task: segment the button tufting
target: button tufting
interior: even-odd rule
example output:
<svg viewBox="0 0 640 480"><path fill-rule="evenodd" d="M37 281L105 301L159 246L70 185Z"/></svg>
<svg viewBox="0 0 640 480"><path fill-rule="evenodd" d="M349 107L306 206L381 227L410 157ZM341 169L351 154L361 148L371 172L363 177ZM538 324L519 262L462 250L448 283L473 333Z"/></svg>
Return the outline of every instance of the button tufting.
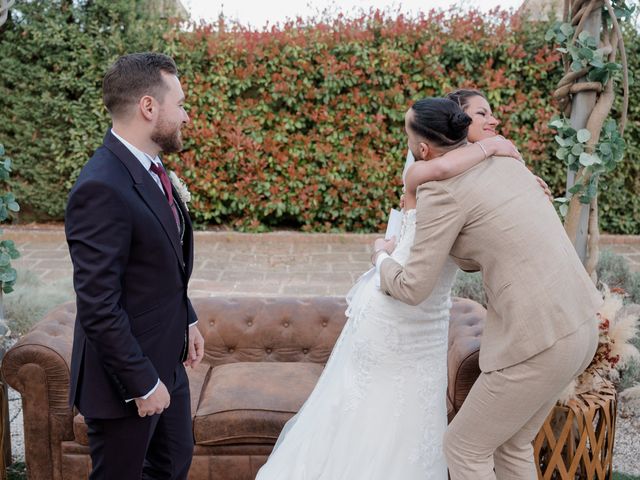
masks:
<svg viewBox="0 0 640 480"><path fill-rule="evenodd" d="M267 348L266 351L267 354L271 354L272 353L272 349L271 348Z"/></svg>
<svg viewBox="0 0 640 480"><path fill-rule="evenodd" d="M309 349L308 348L304 348L303 351L304 354L308 354L309 353Z"/></svg>
<svg viewBox="0 0 640 480"><path fill-rule="evenodd" d="M234 348L230 347L229 346L228 351L229 353L233 353L234 352Z"/></svg>
<svg viewBox="0 0 640 480"><path fill-rule="evenodd" d="M212 320L209 322L210 327L211 326L213 326L215 322Z"/></svg>
<svg viewBox="0 0 640 480"><path fill-rule="evenodd" d="M323 327L327 327L328 323L325 321L323 321L322 324Z"/></svg>
<svg viewBox="0 0 640 480"><path fill-rule="evenodd" d="M247 320L247 324L250 328L253 324L253 323L250 319L248 322Z"/></svg>
<svg viewBox="0 0 640 480"><path fill-rule="evenodd" d="M288 322L284 322L283 325L286 329L287 328L289 327L289 323Z"/></svg>

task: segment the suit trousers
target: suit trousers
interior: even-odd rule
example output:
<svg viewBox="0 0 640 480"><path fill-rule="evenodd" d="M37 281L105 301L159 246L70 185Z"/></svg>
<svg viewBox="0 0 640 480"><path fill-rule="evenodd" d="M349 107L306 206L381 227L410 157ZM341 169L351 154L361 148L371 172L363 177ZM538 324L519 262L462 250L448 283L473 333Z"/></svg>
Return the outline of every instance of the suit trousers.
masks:
<svg viewBox="0 0 640 480"><path fill-rule="evenodd" d="M598 329L595 319L585 323L575 332L559 340L551 347L521 363L496 371L481 373L458 413L449 426L444 439L444 448L450 473L451 480L537 480L537 473L533 456L532 442L564 388L587 367L594 355L598 341Z"/></svg>
<svg viewBox="0 0 640 480"><path fill-rule="evenodd" d="M174 372L175 380L174 386L170 394L170 406L160 414L147 417L134 416L115 419L85 419L87 424L92 464L91 480L165 480L186 480L193 453L193 437L191 425L190 397L188 379L183 365L179 364Z"/></svg>

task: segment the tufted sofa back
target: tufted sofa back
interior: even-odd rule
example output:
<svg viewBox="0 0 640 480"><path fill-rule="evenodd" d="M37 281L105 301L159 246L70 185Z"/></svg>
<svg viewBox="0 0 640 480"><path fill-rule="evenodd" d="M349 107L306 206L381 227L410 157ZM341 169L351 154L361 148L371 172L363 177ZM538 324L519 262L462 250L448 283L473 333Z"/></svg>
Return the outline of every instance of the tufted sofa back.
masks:
<svg viewBox="0 0 640 480"><path fill-rule="evenodd" d="M299 362L325 363L346 321L345 314L346 302L342 299L324 297L306 298L220 298L197 298L192 301L199 318L198 326L205 340L205 361L213 367L222 364L237 362Z"/></svg>

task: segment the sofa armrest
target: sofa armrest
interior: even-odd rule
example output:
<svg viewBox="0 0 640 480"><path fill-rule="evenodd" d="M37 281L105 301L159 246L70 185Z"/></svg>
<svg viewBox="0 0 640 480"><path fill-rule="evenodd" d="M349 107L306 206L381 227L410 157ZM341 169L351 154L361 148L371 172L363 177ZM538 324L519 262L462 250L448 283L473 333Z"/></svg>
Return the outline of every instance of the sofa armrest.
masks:
<svg viewBox="0 0 640 480"><path fill-rule="evenodd" d="M75 312L75 303L66 303L51 311L12 347L6 353L2 362L2 374L6 382L22 395L25 443L25 454L30 480L46 479L61 480L61 460L60 441L73 440L73 411L68 402L68 393L70 377L69 367L71 358Z"/></svg>
<svg viewBox="0 0 640 480"><path fill-rule="evenodd" d="M486 310L479 304L471 300L462 298L454 298L451 312L449 332L447 401L449 409L449 422L455 416L480 373L479 362L479 355L480 343L486 315Z"/></svg>

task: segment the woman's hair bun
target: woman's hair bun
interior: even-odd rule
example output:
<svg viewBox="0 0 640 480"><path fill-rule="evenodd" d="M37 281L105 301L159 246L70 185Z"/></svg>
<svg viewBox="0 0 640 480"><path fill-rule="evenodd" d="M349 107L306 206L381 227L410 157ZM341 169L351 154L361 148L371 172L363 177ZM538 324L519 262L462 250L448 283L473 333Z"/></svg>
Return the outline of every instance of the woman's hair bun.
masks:
<svg viewBox="0 0 640 480"><path fill-rule="evenodd" d="M469 126L472 122L471 117L467 114L463 112L454 112L449 119L449 124L452 129L457 130L463 129Z"/></svg>

